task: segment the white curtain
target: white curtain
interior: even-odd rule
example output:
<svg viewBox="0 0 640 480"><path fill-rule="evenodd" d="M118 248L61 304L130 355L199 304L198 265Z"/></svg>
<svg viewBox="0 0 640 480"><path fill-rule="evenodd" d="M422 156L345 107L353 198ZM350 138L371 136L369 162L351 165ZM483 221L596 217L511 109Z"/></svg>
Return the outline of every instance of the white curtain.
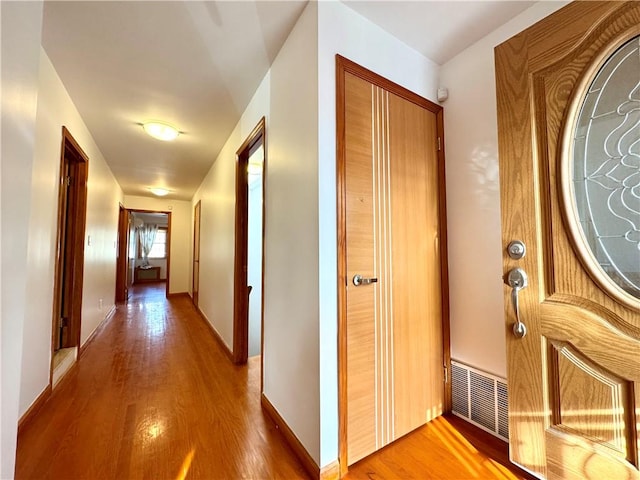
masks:
<svg viewBox="0 0 640 480"><path fill-rule="evenodd" d="M154 224L145 224L138 229L138 233L142 252L143 264L144 266L149 265L148 256L153 246L158 228L158 225Z"/></svg>

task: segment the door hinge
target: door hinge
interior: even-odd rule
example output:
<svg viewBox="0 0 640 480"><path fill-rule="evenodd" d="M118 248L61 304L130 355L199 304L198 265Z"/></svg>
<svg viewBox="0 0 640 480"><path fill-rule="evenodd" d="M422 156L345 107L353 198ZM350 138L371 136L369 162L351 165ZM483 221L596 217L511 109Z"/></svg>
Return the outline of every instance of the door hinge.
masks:
<svg viewBox="0 0 640 480"><path fill-rule="evenodd" d="M437 150L440 151L441 151L442 147L441 142L441 137L437 137L437 148L438 146Z"/></svg>
<svg viewBox="0 0 640 480"><path fill-rule="evenodd" d="M72 177L70 176L66 176L65 182L67 187L70 187L72 184Z"/></svg>
<svg viewBox="0 0 640 480"><path fill-rule="evenodd" d="M448 379L448 367L446 365L442 368L444 368L444 383L447 384L449 380Z"/></svg>
<svg viewBox="0 0 640 480"><path fill-rule="evenodd" d="M64 328L68 327L68 318L66 317L61 317L60 322L60 328Z"/></svg>

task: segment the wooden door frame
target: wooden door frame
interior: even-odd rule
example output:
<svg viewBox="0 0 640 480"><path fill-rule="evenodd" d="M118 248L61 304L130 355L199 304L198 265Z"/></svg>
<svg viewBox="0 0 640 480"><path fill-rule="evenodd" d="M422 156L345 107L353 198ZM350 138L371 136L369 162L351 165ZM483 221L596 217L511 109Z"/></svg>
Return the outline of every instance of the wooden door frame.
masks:
<svg viewBox="0 0 640 480"><path fill-rule="evenodd" d="M199 302L199 283L200 263L200 259L201 217L202 213L201 204L201 200L199 200L194 207L193 239L192 264L192 301L197 310L199 308L198 304ZM198 278L196 283L196 273L193 267L196 262L196 244L197 244L198 258ZM197 213L197 230L196 227L196 211ZM194 289L196 284L198 285L198 290ZM197 232L197 242L196 241L196 230Z"/></svg>
<svg viewBox="0 0 640 480"><path fill-rule="evenodd" d="M346 121L345 73L349 73L386 90L427 110L436 114L436 129L441 145L444 145L443 107L434 103L340 55L336 55L336 131L337 223L338 277L338 405L339 427L339 460L341 477L348 471L347 442L347 317L346 287L347 283L346 230ZM443 367L449 373L451 360L450 349L449 301L448 280L446 213L445 169L444 147L438 150L439 216L439 245L441 264ZM451 409L451 382L447 379L444 389L444 411L448 413Z"/></svg>
<svg viewBox="0 0 640 480"><path fill-rule="evenodd" d="M234 277L234 313L233 336L233 353L232 357L235 364L243 364L247 362L248 356L248 315L249 305L247 272L248 250L248 176L247 171L249 157L262 145L264 153L264 159L262 180L263 184L262 223L262 271L261 322L261 354L263 349L264 339L264 247L265 217L265 185L267 158L266 123L265 117L262 117L256 126L236 152L236 175L235 234ZM261 358L261 385L262 383L262 364L263 360Z"/></svg>
<svg viewBox="0 0 640 480"><path fill-rule="evenodd" d="M80 348L84 258L84 252L86 224L88 170L89 158L65 126L62 126L62 133L58 187L57 229L56 240L56 252L54 272L54 281L51 348L50 381L52 385L54 365L54 353L58 350L57 339L58 319L60 311L63 282L61 277L63 272L64 235L66 227L67 209L68 194L65 186L66 171L67 163L74 171L75 180L69 188L74 190L75 201L71 213L76 223L72 236L73 275L71 281L72 298L69 331L70 342L68 347Z"/></svg>
<svg viewBox="0 0 640 480"><path fill-rule="evenodd" d="M122 203L119 203L118 231L117 238L116 282L115 293L115 302L122 302L127 300L127 268L129 233L129 213Z"/></svg>
<svg viewBox="0 0 640 480"><path fill-rule="evenodd" d="M138 213L161 214L167 214L167 232L166 255L166 276L165 297L169 298L170 276L171 245L172 223L172 212L170 211L140 209L130 208L126 210L130 213ZM128 252L127 255L128 258Z"/></svg>

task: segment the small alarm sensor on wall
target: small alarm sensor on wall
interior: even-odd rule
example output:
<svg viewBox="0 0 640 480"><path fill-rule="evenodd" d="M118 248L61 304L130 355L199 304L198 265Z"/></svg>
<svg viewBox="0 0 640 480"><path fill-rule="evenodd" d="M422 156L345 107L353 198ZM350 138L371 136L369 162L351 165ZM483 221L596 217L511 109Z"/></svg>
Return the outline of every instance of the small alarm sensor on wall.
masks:
<svg viewBox="0 0 640 480"><path fill-rule="evenodd" d="M447 100L449 96L449 93L447 88L441 87L437 89L437 99L439 102L443 102Z"/></svg>

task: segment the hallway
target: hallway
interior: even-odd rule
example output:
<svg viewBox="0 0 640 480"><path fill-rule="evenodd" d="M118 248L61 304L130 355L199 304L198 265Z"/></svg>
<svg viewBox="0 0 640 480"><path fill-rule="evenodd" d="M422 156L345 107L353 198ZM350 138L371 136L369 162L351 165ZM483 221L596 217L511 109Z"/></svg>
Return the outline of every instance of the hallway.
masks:
<svg viewBox="0 0 640 480"><path fill-rule="evenodd" d="M304 470L260 406L260 367L256 357L243 367L233 366L217 344L204 322L195 311L189 298L164 299L165 283L135 287L128 304L119 304L117 311L91 343L77 364L62 381L51 398L21 432L18 443L16 478L87 479L143 479L218 478L306 478Z"/></svg>
<svg viewBox="0 0 640 480"><path fill-rule="evenodd" d="M102 328L49 400L24 426L19 436L16 475L17 479L215 479L308 479L304 470L260 405L260 375L258 357L250 358L247 366L233 367L187 296L165 299L165 283L135 286L128 303L119 305L115 314ZM413 479L469 479L473 478L511 480L529 477L513 467L506 468L506 444L455 417L440 417L373 455L353 465L345 478L350 480Z"/></svg>

